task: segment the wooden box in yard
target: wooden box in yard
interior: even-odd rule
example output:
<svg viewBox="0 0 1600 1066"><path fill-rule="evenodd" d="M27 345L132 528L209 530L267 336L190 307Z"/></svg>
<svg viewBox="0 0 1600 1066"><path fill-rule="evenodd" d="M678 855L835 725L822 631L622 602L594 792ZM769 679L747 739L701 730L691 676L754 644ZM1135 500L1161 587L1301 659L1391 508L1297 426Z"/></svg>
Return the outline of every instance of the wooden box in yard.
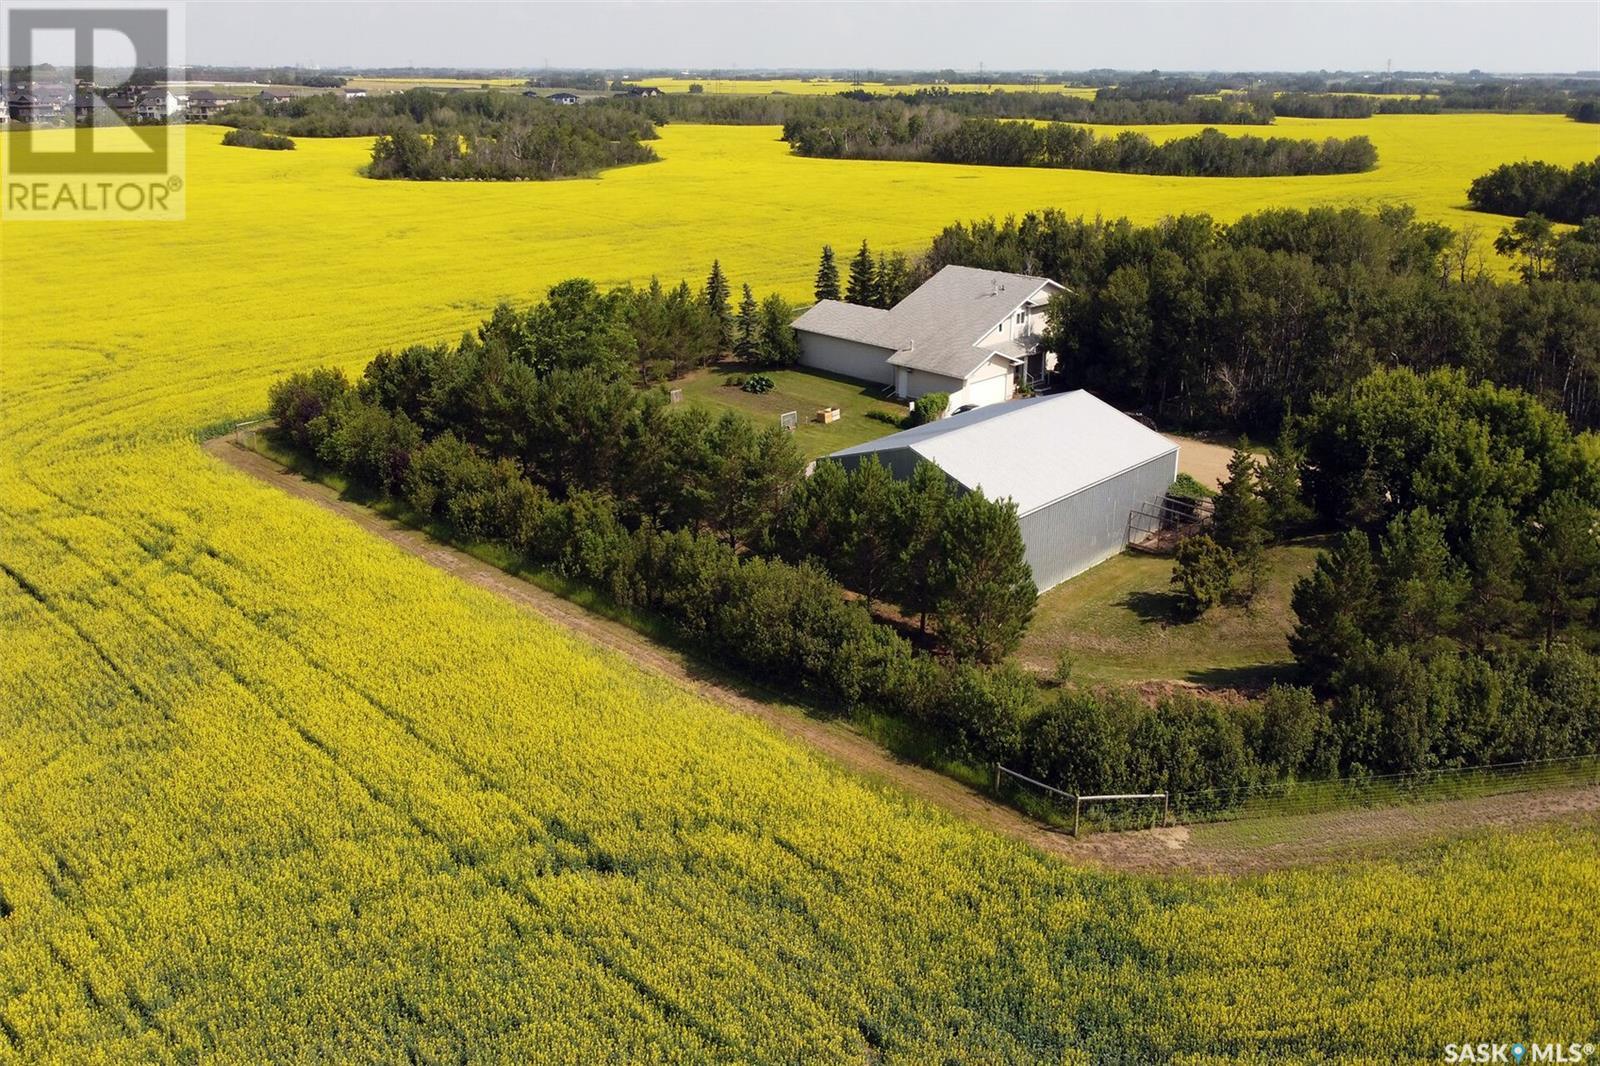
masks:
<svg viewBox="0 0 1600 1066"><path fill-rule="evenodd" d="M841 410L837 407L828 407L817 410L817 417L818 421L824 424L829 424L838 420L841 416Z"/></svg>

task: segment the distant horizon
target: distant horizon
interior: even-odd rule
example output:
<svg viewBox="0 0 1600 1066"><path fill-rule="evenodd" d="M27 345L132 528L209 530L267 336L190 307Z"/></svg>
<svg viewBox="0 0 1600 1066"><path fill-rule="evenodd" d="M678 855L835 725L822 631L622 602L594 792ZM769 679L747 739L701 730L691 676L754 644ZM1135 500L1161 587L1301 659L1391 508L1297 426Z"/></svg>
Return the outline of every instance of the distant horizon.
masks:
<svg viewBox="0 0 1600 1066"><path fill-rule="evenodd" d="M645 3L615 0L577 5L476 3L220 3L192 0L187 5L187 54L213 65L375 69L542 70L678 69L696 71L975 71L980 68L1020 73L1094 70L1188 72L1379 72L1389 67L1414 72L1558 74L1600 70L1600 5L1584 0L1528 0L1524 2L1304 2L1277 4L1239 2L1027 3L999 0L990 3L782 2L731 4L684 0Z"/></svg>
<svg viewBox="0 0 1600 1066"><path fill-rule="evenodd" d="M548 66L526 67L447 65L374 66L343 64L248 63L189 60L175 69L276 70L339 76L537 76L547 74L582 74L611 73L646 77L717 77L733 80L819 77L856 78L870 83L888 75L896 77L921 74L976 76L1001 84L1009 76L1048 81L1083 75L1113 75L1211 77L1323 75L1329 77L1386 77L1399 80L1425 77L1546 78L1600 79L1600 68L1567 70L1453 69L1257 68L1196 68L1182 69L1094 67L1069 69L913 67L893 68L751 67L696 68L662 64L590 66ZM69 64L40 63L36 67L64 71L72 68ZM120 73L131 69L125 66L100 66L101 72Z"/></svg>

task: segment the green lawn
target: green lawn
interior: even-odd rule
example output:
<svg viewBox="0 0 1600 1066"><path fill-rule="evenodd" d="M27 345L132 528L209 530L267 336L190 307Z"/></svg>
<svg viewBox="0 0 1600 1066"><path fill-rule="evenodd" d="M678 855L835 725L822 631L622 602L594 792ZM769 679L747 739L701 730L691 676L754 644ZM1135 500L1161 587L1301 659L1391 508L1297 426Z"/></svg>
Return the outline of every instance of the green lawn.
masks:
<svg viewBox="0 0 1600 1066"><path fill-rule="evenodd" d="M896 426L866 415L876 410L899 420L908 412L905 406L880 397L883 387L820 372L800 369L764 371L777 385L773 391L760 395L748 393L729 383L730 377L752 373L749 368L736 364L720 364L672 382L671 387L683 388L685 402L697 403L716 411L733 410L753 417L760 426L777 425L782 412L795 411L800 416L795 440L807 457L814 458L848 446L862 443L896 431ZM842 413L840 420L825 426L814 419L818 408L838 406Z"/></svg>
<svg viewBox="0 0 1600 1066"><path fill-rule="evenodd" d="M1292 662L1286 639L1294 618L1289 602L1294 581L1311 570L1317 553L1328 541L1315 536L1270 549L1264 584L1253 605L1217 607L1198 621L1187 622L1178 614L1169 583L1172 559L1127 551L1041 595L1033 622L1016 656L1026 667L1051 671L1062 650L1073 657L1073 677L1087 682L1177 680L1217 687L1253 687L1281 676Z"/></svg>

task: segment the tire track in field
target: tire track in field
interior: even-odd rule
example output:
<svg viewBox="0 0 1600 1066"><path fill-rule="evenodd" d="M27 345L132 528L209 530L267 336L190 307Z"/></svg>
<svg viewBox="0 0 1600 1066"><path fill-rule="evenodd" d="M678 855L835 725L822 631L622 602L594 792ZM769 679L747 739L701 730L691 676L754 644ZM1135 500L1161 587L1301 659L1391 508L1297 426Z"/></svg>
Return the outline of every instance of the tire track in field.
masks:
<svg viewBox="0 0 1600 1066"><path fill-rule="evenodd" d="M349 520L407 552L464 581L494 593L619 655L638 668L669 678L704 698L763 721L861 775L898 786L901 790L966 819L1051 852L1072 855L1071 838L1032 821L951 778L900 759L845 724L812 719L771 705L706 677L686 657L660 645L622 623L607 619L403 524L341 498L334 489L292 473L266 457L236 445L226 436L204 442L204 450L236 469Z"/></svg>
<svg viewBox="0 0 1600 1066"><path fill-rule="evenodd" d="M1211 843L1204 827L1093 834L1078 839L1033 820L948 776L900 759L847 724L814 719L751 696L707 676L687 657L659 644L624 624L604 617L402 523L341 497L337 490L300 475L223 435L204 441L202 449L225 464L264 483L335 514L461 580L491 592L618 655L637 668L666 677L702 697L762 721L851 771L899 790L965 820L1075 863L1128 872L1236 874L1396 853L1479 828L1511 829L1544 822L1600 819L1600 785L1516 793L1365 811L1290 816L1281 820L1288 842L1268 847L1234 843Z"/></svg>
<svg viewBox="0 0 1600 1066"><path fill-rule="evenodd" d="M204 651L202 657L271 716L298 736L303 743L358 787L375 809L386 810L410 826L419 838L441 847L454 864L453 875L477 869L479 861L392 793L358 773L339 747L314 733L311 728L259 697L243 675L212 652ZM711 1024L692 1015L670 995L590 941L566 922L550 926L548 905L527 887L494 875L483 877L486 886L547 916L547 927L555 929L584 954L592 965L632 989L641 1008L666 1022L691 1029L708 1045L725 1049L731 1045ZM464 761L464 756L438 747L335 670L322 666L288 641L252 622L255 629L337 683L413 740L425 752L506 797L524 832L556 837L548 819L527 806L491 774ZM101 646L42 591L0 563L20 588L89 645L120 680L129 676ZM62 536L25 522L29 529L85 565L110 586L121 584L104 567ZM132 540L150 564L180 575L236 609L226 596L189 571L153 554L136 536ZM198 649L205 643L178 622L142 603L146 617L172 635L187 638ZM130 1007L141 1020L150 1022L171 1040L173 1035L132 988L125 991ZM86 978L81 982L91 1007L109 1013L126 1027L127 1019L110 1011ZM109 522L103 515L77 506L40 485L40 490L65 507ZM155 706L155 702L136 687L135 694ZM76 977L79 971L68 962L61 962ZM688 918L694 917L684 906L674 904ZM169 721L176 721L163 705L162 712Z"/></svg>

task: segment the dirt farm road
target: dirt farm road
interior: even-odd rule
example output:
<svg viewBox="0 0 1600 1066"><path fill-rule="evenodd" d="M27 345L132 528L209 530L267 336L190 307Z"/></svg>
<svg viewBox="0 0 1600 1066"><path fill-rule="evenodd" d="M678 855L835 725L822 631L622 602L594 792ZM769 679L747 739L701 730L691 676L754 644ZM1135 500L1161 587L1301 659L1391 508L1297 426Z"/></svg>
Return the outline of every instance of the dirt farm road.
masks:
<svg viewBox="0 0 1600 1066"><path fill-rule="evenodd" d="M226 435L203 442L205 452L240 472L343 517L406 552L614 652L632 666L665 676L736 712L755 717L853 771L887 784L959 817L1074 862L1127 871L1235 874L1360 856L1377 847L1386 853L1486 826L1510 827L1548 820L1600 819L1600 785L1372 810L1273 818L1270 840L1255 841L1241 826L1183 826L1138 832L1092 834L1079 838L1048 828L946 776L902 760L844 722L824 721L754 698L701 675L685 657L632 630L354 502L342 499L336 490L291 471Z"/></svg>

